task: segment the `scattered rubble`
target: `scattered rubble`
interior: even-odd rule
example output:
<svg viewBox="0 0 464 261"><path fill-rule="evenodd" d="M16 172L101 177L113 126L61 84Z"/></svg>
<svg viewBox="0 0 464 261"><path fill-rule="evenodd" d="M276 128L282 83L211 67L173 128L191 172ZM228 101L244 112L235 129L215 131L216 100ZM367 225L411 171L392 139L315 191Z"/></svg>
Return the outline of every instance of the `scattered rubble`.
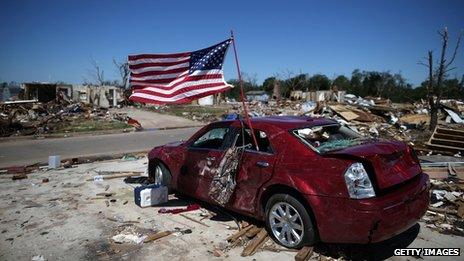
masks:
<svg viewBox="0 0 464 261"><path fill-rule="evenodd" d="M451 234L460 236L464 236L464 222L461 221L464 217L464 180L456 178L445 178L443 179L431 179L431 194L429 210L425 213L427 214L421 219L426 222L426 226L441 233L447 234Z"/></svg>
<svg viewBox="0 0 464 261"><path fill-rule="evenodd" d="M71 124L76 124L87 121L96 121L101 125L105 123L119 122L121 126L128 128L134 124L136 129L140 129L141 125L124 114L111 114L107 108L102 108L95 105L79 102L71 102L67 100L58 98L47 102L40 102L36 100L32 100L0 103L0 137L23 135L34 135L38 136L46 134L61 132L68 132L68 129ZM86 131L84 127L82 130L77 127L76 131Z"/></svg>

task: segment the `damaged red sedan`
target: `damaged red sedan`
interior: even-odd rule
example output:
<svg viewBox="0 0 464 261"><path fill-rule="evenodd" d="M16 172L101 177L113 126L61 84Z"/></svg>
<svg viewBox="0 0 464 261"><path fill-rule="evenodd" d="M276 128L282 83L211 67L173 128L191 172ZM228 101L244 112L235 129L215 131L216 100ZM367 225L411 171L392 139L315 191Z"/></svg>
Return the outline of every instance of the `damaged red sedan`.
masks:
<svg viewBox="0 0 464 261"><path fill-rule="evenodd" d="M212 123L204 127L186 141L167 144L153 149L149 154L149 180L165 185L174 190L193 197L266 222L269 233L279 243L286 247L297 248L319 241L337 243L366 243L382 241L402 232L415 225L427 209L429 198L429 177L422 171L417 156L412 148L401 142L365 138L335 121L323 118L296 117L274 117L252 118L252 126L258 144L254 144L250 128L241 120L229 120Z"/></svg>

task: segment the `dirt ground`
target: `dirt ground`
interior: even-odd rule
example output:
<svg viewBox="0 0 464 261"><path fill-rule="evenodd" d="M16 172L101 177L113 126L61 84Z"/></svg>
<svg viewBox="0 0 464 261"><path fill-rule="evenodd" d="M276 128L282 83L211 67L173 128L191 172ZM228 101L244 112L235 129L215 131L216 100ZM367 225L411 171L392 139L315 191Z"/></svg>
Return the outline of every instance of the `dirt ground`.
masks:
<svg viewBox="0 0 464 261"><path fill-rule="evenodd" d="M103 171L146 171L146 158L128 161L117 160L76 165L71 168L54 170L42 170L28 175L27 179L12 181L10 175L0 175L0 260L30 260L35 256L42 255L45 260L212 260L293 260L296 252L277 247L281 252L266 250L276 245L270 240L265 244L266 248L249 257L241 257L243 245L228 249L226 238L236 232L237 225L229 215L239 216L229 212L218 211L215 207L205 204L198 210L182 213L186 216L204 223L199 224L178 214L158 214L160 207L140 208L133 203L133 188L138 184L125 184L122 178L107 180L101 182L85 181ZM328 260L333 258L356 259L380 259L389 258L396 260L415 259L411 257L392 257L393 249L399 247L457 247L464 248L464 240L457 236L440 234L427 229L422 222L404 233L390 240L378 244L368 245L342 245L320 244L315 247L315 252L310 259L317 260ZM122 232L142 235L165 230L176 231L190 229L191 233L184 234L177 232L150 243L115 243L112 237ZM168 209L183 207L199 201L172 194L168 203L163 206ZM99 193L112 193L109 197L98 195ZM47 177L49 182L43 182Z"/></svg>

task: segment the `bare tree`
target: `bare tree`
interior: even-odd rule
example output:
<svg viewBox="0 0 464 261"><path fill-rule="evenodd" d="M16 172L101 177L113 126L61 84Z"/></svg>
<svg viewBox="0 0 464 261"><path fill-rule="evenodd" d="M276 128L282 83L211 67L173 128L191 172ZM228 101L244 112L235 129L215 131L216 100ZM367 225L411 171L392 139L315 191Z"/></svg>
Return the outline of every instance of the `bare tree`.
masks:
<svg viewBox="0 0 464 261"><path fill-rule="evenodd" d="M460 44L462 36L462 31L458 36L455 48L449 60L447 59L446 52L448 47L448 43L449 37L447 28L446 27L441 31L437 31L441 38L442 44L440 58L438 62L438 68L434 64L433 55L433 51L429 50L427 55L426 62L420 62L420 64L426 66L428 69L427 98L430 112L430 122L429 129L434 130L437 125L438 121L438 111L440 107L440 102L443 92L443 83L446 76L448 72L456 68L457 67L451 67L456 57Z"/></svg>
<svg viewBox="0 0 464 261"><path fill-rule="evenodd" d="M287 85L284 92L284 96L286 97L290 97L292 91L294 91L298 89L301 89L302 85L304 82L302 77L297 77L303 75L302 71L300 70L298 74L296 74L292 71L288 69L284 70L286 71L282 71L281 75L283 75L284 80L286 85Z"/></svg>
<svg viewBox="0 0 464 261"><path fill-rule="evenodd" d="M90 58L90 62L92 67L93 68L88 70L88 74L89 74L92 79L93 77L93 82L97 85L101 86L104 85L105 81L104 80L104 72L101 68L97 61L91 56ZM89 82L86 78L85 80L84 78L85 82Z"/></svg>
<svg viewBox="0 0 464 261"><path fill-rule="evenodd" d="M120 85L123 89L127 89L129 85L129 82L128 82L130 74L129 65L127 61L121 62L116 61L116 59L113 59L113 63L115 66L121 78L121 85Z"/></svg>
<svg viewBox="0 0 464 261"><path fill-rule="evenodd" d="M248 82L252 87L256 87L257 85L257 75L256 73L252 74L249 74L245 72L241 71L243 81L246 82Z"/></svg>

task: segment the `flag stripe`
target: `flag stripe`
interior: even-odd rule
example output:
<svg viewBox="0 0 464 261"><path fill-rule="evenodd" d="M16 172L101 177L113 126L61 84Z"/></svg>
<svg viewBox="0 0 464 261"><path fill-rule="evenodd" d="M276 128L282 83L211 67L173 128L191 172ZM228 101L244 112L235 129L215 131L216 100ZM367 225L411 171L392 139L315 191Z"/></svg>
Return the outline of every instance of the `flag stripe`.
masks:
<svg viewBox="0 0 464 261"><path fill-rule="evenodd" d="M182 68L187 69L189 68L189 62L185 62L170 66L149 66L138 69L133 69L131 70L132 74L141 74L147 72L155 72L168 71L170 70Z"/></svg>
<svg viewBox="0 0 464 261"><path fill-rule="evenodd" d="M142 77L149 76L164 75L178 73L184 73L188 71L188 67L184 67L182 68L178 68L169 70L159 71L146 71L148 72L136 73L130 75L133 77Z"/></svg>
<svg viewBox="0 0 464 261"><path fill-rule="evenodd" d="M194 81L198 81L212 79L219 79L223 80L223 75L221 74L206 74L208 75L189 76L182 78L180 78L171 84L169 85L158 85L151 83L147 83L147 81L136 81L132 82L132 86L154 87L158 87L167 90L174 88L179 85L185 82Z"/></svg>
<svg viewBox="0 0 464 261"><path fill-rule="evenodd" d="M183 57L179 58L167 58L149 59L150 58L145 59L141 59L130 61L129 59L129 65L134 65L150 63L158 63L175 62L179 62L183 61L184 62L189 60L189 57Z"/></svg>
<svg viewBox="0 0 464 261"><path fill-rule="evenodd" d="M226 84L221 77L217 79L210 79L198 81L194 81L184 82L172 88L167 89L162 87L150 86L146 86L142 89L151 92L161 93L166 94L171 94L183 89L184 88L188 88L194 86L198 86L210 84L215 84L219 83ZM134 90L134 92L137 92L141 90L139 90Z"/></svg>
<svg viewBox="0 0 464 261"><path fill-rule="evenodd" d="M177 103L182 103L182 101L187 102L192 100L197 97L199 98L222 91L228 90L230 88L229 84L228 86L222 85L222 86L207 88L203 88L203 89L186 92L168 98L137 92L136 92L131 95L131 99L135 101L139 100L140 101L145 99L145 102L152 103L156 101L160 103L159 104L176 102Z"/></svg>
<svg viewBox="0 0 464 261"><path fill-rule="evenodd" d="M137 81L158 80L156 79L174 79L189 71L182 70L184 71L179 72L166 74L152 75L137 77L131 77L132 80Z"/></svg>
<svg viewBox="0 0 464 261"><path fill-rule="evenodd" d="M129 65L129 69L132 71L133 70L140 69L148 67L161 66L172 66L185 63L189 61L180 60L182 61L171 62L167 62L151 63L144 63L133 65Z"/></svg>
<svg viewBox="0 0 464 261"><path fill-rule="evenodd" d="M142 93L151 95L159 97L167 98L175 96L185 92L201 90L207 88L223 86L228 86L227 84L222 81L218 81L220 82L216 82L205 84L200 84L198 85L194 84L190 86L186 86L180 89L178 89L174 91L165 92L161 92L150 90L146 88L137 90L134 91L134 95L136 93Z"/></svg>
<svg viewBox="0 0 464 261"><path fill-rule="evenodd" d="M190 55L190 52L182 52L184 53L180 53L162 54L146 54L130 55L128 56L129 60L148 59L167 58L175 58L186 57Z"/></svg>

